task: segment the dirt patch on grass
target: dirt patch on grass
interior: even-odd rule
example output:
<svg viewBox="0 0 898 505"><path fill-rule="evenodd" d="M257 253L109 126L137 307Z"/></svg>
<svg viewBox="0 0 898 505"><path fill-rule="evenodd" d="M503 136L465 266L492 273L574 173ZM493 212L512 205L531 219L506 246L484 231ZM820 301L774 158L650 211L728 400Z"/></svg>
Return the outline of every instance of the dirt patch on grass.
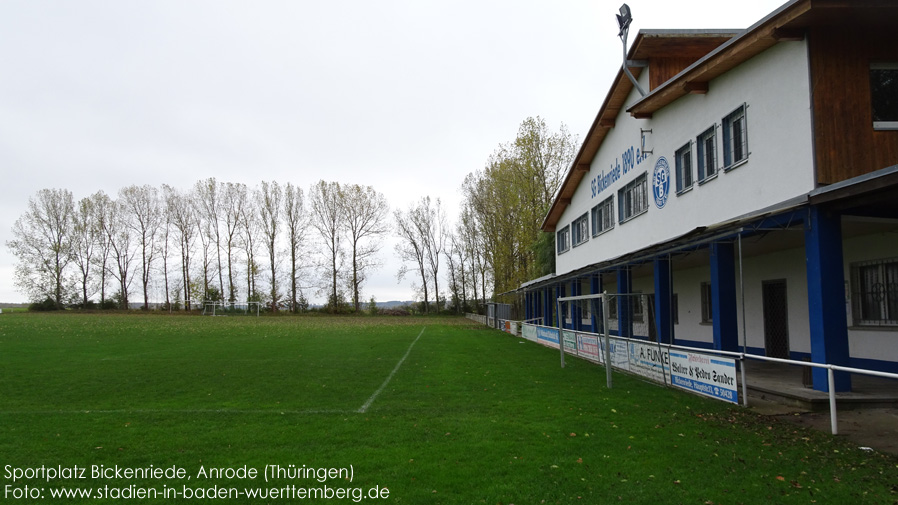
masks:
<svg viewBox="0 0 898 505"><path fill-rule="evenodd" d="M846 439L860 447L869 447L876 451L898 455L898 408L875 408L873 409L845 410L837 411L838 429L838 437ZM750 410L766 416L772 416L798 425L815 429L827 433L831 433L831 419L829 411L811 412L797 408L755 398L750 398Z"/></svg>

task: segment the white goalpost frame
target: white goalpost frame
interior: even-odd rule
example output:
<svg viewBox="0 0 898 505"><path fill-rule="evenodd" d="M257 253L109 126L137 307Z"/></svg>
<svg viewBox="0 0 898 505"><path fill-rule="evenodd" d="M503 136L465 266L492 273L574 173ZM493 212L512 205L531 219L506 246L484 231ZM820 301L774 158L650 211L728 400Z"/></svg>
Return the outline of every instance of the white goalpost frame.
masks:
<svg viewBox="0 0 898 505"><path fill-rule="evenodd" d="M601 299L602 303L602 326L603 334L605 341L604 349L605 359L606 379L607 387L610 389L613 383L612 379L610 345L610 331L608 327L608 296L615 296L604 292L599 294L579 295L557 298L556 302L557 308L557 320L559 335L559 343L561 367L565 368L564 347L564 340L563 335L564 329L563 324L564 316L562 312L563 302L569 302L579 300L590 300L592 304L593 315L596 313L595 299Z"/></svg>
<svg viewBox="0 0 898 505"><path fill-rule="evenodd" d="M245 305L244 314L249 314L252 306L255 306L256 317L258 317L260 313L261 302L242 301L228 302L205 301L203 304L203 315L207 315L207 307L212 306L212 311L211 316L219 315L216 312L218 307L224 309L228 307L232 307L236 310L240 310L237 307L241 305Z"/></svg>

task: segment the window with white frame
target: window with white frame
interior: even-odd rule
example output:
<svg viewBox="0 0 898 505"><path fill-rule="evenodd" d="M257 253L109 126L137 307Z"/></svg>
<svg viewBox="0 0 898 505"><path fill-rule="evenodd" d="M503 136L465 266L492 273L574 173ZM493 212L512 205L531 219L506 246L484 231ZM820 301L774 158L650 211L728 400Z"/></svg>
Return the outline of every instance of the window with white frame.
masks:
<svg viewBox="0 0 898 505"><path fill-rule="evenodd" d="M586 213L574 220L571 226L572 240L572 245L575 247L588 241L589 239L589 233L588 214Z"/></svg>
<svg viewBox="0 0 898 505"><path fill-rule="evenodd" d="M898 130L898 63L872 63L870 70L871 91L873 123L875 129L890 130Z"/></svg>
<svg viewBox="0 0 898 505"><path fill-rule="evenodd" d="M701 323L710 323L713 321L712 293L711 284L708 282L702 282L700 286L701 290Z"/></svg>
<svg viewBox="0 0 898 505"><path fill-rule="evenodd" d="M676 151L675 158L676 180L676 193L682 193L692 188L693 184L692 151L692 147L691 142L687 142L686 144Z"/></svg>
<svg viewBox="0 0 898 505"><path fill-rule="evenodd" d="M858 326L891 326L898 325L898 258L865 262L852 264L851 271L853 291L852 295L853 301L852 305L853 323Z"/></svg>
<svg viewBox="0 0 898 505"><path fill-rule="evenodd" d="M749 154L748 150L747 139L746 106L744 103L738 108L723 119L723 142L724 164L725 170L731 168L747 159Z"/></svg>
<svg viewBox="0 0 898 505"><path fill-rule="evenodd" d="M614 224L614 207L613 202L614 198L612 195L591 209L592 219L592 233L594 237L605 232L613 228Z"/></svg>
<svg viewBox="0 0 898 505"><path fill-rule="evenodd" d="M556 241L556 248L558 254L564 253L570 249L570 226L568 225L563 228L557 232Z"/></svg>
<svg viewBox="0 0 898 505"><path fill-rule="evenodd" d="M619 222L623 223L647 211L648 209L647 186L647 178L646 173L644 173L618 191L619 212Z"/></svg>
<svg viewBox="0 0 898 505"><path fill-rule="evenodd" d="M699 135L696 140L697 154L698 177L699 183L705 182L717 174L716 132L716 126L712 126Z"/></svg>

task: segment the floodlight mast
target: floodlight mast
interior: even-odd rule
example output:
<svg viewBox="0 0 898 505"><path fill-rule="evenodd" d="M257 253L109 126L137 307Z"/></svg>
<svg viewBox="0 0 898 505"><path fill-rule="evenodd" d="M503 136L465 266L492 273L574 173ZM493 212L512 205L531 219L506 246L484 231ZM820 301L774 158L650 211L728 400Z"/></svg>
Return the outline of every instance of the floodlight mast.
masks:
<svg viewBox="0 0 898 505"><path fill-rule="evenodd" d="M631 11L628 5L624 3L619 10L620 14L616 15L619 26L619 37L621 38L623 47L623 60L622 69L641 95L642 96L647 95L628 68L627 47L627 40L629 28L632 21Z"/></svg>

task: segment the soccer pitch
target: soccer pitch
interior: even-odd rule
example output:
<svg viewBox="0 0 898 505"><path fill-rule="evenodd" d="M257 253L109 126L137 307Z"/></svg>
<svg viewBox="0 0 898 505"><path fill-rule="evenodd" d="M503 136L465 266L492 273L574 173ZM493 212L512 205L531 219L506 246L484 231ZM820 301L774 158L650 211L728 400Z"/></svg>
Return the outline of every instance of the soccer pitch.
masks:
<svg viewBox="0 0 898 505"><path fill-rule="evenodd" d="M471 504L666 503L806 503L813 502L891 503L895 498L898 464L894 457L867 453L826 434L806 431L718 402L615 374L615 389L605 389L603 368L569 357L566 369L559 368L557 352L457 318L201 317L133 314L129 315L35 314L0 315L0 500L7 503L193 503L211 500L230 503L344 503L367 502Z"/></svg>

